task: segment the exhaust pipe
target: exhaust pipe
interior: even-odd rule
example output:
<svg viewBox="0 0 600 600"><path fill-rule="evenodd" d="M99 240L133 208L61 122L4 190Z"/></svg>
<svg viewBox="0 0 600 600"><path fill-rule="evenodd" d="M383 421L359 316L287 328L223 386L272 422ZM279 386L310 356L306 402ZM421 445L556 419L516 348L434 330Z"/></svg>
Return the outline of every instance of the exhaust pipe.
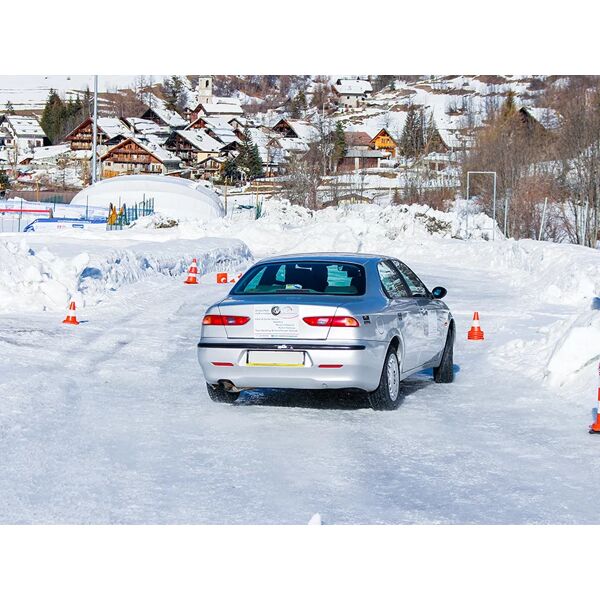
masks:
<svg viewBox="0 0 600 600"><path fill-rule="evenodd" d="M234 385L231 381L227 380L220 380L219 383L226 391L231 392L241 392L243 388L239 388Z"/></svg>

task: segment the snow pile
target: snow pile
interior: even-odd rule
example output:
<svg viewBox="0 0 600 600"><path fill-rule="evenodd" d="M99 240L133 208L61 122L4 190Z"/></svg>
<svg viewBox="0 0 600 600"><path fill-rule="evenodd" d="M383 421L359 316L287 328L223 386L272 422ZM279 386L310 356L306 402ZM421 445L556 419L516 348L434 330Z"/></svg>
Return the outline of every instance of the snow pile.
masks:
<svg viewBox="0 0 600 600"><path fill-rule="evenodd" d="M84 252L67 262L47 250L43 250L36 254L28 245L23 238L18 245L10 241L0 241L0 311L23 310L43 310L47 307L64 307L69 300L70 294L77 286L77 275L85 266L90 258Z"/></svg>
<svg viewBox="0 0 600 600"><path fill-rule="evenodd" d="M69 255L69 247L59 244L53 253L46 247L36 251L23 239L17 244L10 240L0 240L0 313L21 310L63 310L71 298L81 305L95 304L102 301L107 295L123 286L152 275L181 276L186 272L193 257L197 257L202 274L219 271L237 270L253 258L246 244L238 240L210 238L195 241L177 240L164 244L138 242L123 248L107 246L96 246L93 251Z"/></svg>
<svg viewBox="0 0 600 600"><path fill-rule="evenodd" d="M300 252L334 251L391 253L396 242L410 241L411 245L426 243L433 238L444 239L460 238L466 235L466 221L459 213L438 211L422 205L380 207L369 204L354 204L314 211L292 204L284 200L271 200L263 202L263 216L257 220L245 220L236 216L230 219L200 223L191 221L180 225L189 236L194 230L205 234L237 237L245 241L256 255L264 255ZM484 240L491 236L493 222L485 214L469 216L469 238Z"/></svg>
<svg viewBox="0 0 600 600"><path fill-rule="evenodd" d="M572 383L584 390L595 390L594 382L597 377L597 367L600 360L600 310L593 310L580 316L558 332L562 334L555 346L547 364L546 371L547 380L550 385L561 386Z"/></svg>

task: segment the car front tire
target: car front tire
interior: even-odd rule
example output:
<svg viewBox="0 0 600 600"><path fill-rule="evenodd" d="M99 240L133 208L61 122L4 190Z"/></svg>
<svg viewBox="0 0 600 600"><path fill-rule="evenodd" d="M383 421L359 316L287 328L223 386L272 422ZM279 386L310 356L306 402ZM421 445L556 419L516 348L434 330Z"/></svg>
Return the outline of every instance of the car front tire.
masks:
<svg viewBox="0 0 600 600"><path fill-rule="evenodd" d="M453 325L448 332L446 341L439 367L434 368L433 371L434 381L437 383L453 383L454 377L453 348L455 335Z"/></svg>
<svg viewBox="0 0 600 600"><path fill-rule="evenodd" d="M400 366L396 350L390 346L385 359L379 385L375 391L368 393L368 398L371 409L380 411L387 410L396 410L399 406L401 402L400 387Z"/></svg>
<svg viewBox="0 0 600 600"><path fill-rule="evenodd" d="M207 383L207 391L210 398L213 402L222 403L226 403L230 404L234 402L239 396L240 392L230 392L225 390L221 385L213 386Z"/></svg>

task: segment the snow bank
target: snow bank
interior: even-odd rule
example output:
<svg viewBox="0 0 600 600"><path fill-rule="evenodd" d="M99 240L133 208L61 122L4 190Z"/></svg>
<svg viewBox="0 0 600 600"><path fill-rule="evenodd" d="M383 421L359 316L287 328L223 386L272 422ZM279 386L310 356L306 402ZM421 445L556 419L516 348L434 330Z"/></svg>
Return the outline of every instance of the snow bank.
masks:
<svg viewBox="0 0 600 600"><path fill-rule="evenodd" d="M560 337L554 348L548 361L545 374L550 385L559 386L573 384L584 390L588 390L591 398L597 376L597 367L600 360L600 310L593 310L581 315L572 322L558 330Z"/></svg>
<svg viewBox="0 0 600 600"><path fill-rule="evenodd" d="M441 212L422 205L399 206L351 205L314 211L284 201L270 200L263 203L263 216L257 220L246 220L243 213L232 218L200 222L193 220L180 220L177 229L182 237L197 237L203 235L217 235L242 239L256 256L299 252L332 251L369 252L395 255L408 261L417 259L435 262L441 266L466 263L477 269L490 272L501 272L509 277L509 285L521 288L524 294L542 297L550 303L588 305L592 298L600 295L600 256L596 250L573 245L527 240L505 240L500 232L496 229L496 242L490 242L493 220L483 214L467 215L462 212ZM143 222L142 227L165 227L163 216Z"/></svg>
<svg viewBox="0 0 600 600"><path fill-rule="evenodd" d="M74 299L79 305L95 304L122 286L152 275L182 276L186 272L193 257L198 258L201 273L238 269L253 258L246 244L238 240L209 238L194 241L184 240L172 240L168 244L135 242L121 248L108 245L88 242L89 250L81 252L84 244L65 245L57 244L53 252L46 247L36 251L22 237L19 243L0 239L0 312L31 310L63 310L70 299ZM74 256L73 249L78 249Z"/></svg>
<svg viewBox="0 0 600 600"><path fill-rule="evenodd" d="M130 206L153 198L155 210L171 217L206 219L224 216L224 210L219 196L202 184L179 178L159 175L124 175L103 180L91 186L80 191L72 200L72 204L87 205L107 208L109 204L118 205L126 204Z"/></svg>

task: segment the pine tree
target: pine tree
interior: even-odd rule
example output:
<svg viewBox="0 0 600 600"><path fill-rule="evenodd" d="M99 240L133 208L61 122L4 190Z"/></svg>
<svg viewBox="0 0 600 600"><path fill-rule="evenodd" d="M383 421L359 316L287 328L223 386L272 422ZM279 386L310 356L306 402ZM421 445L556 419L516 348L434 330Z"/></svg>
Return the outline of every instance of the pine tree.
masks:
<svg viewBox="0 0 600 600"><path fill-rule="evenodd" d="M409 108L400 140L400 153L407 157L416 157L418 144L417 139L420 133L420 119L415 108L411 105Z"/></svg>
<svg viewBox="0 0 600 600"><path fill-rule="evenodd" d="M162 90L165 97L165 106L169 109L178 112L182 111L185 107L187 102L187 92L182 79L178 76L175 75L169 78L164 78L162 86Z"/></svg>
<svg viewBox="0 0 600 600"><path fill-rule="evenodd" d="M291 117L294 119L298 119L302 117L307 107L307 103L305 94L301 89L292 100L291 103Z"/></svg>
<svg viewBox="0 0 600 600"><path fill-rule="evenodd" d="M344 130L341 122L339 120L336 124L333 137L333 164L337 165L341 159L345 156L346 152L346 143L345 139Z"/></svg>
<svg viewBox="0 0 600 600"><path fill-rule="evenodd" d="M244 140L237 160L238 166L246 175L247 179L251 180L263 176L263 164L257 144L252 143L252 139L247 128L244 132Z"/></svg>
<svg viewBox="0 0 600 600"><path fill-rule="evenodd" d="M516 112L515 93L513 90L509 90L506 98L501 108L500 115L502 120L506 120L512 117Z"/></svg>
<svg viewBox="0 0 600 600"><path fill-rule="evenodd" d="M224 164L222 174L223 179L230 183L237 182L241 179L241 175L238 166L236 158L232 157L228 157Z"/></svg>
<svg viewBox="0 0 600 600"><path fill-rule="evenodd" d="M251 148L249 162L249 175L250 179L255 179L263 176L263 162L260 156L260 153L257 145L253 144Z"/></svg>
<svg viewBox="0 0 600 600"><path fill-rule="evenodd" d="M62 132L63 125L66 112L63 102L54 89L51 89L45 106L42 115L40 122L42 128L49 139L54 143L58 140Z"/></svg>

